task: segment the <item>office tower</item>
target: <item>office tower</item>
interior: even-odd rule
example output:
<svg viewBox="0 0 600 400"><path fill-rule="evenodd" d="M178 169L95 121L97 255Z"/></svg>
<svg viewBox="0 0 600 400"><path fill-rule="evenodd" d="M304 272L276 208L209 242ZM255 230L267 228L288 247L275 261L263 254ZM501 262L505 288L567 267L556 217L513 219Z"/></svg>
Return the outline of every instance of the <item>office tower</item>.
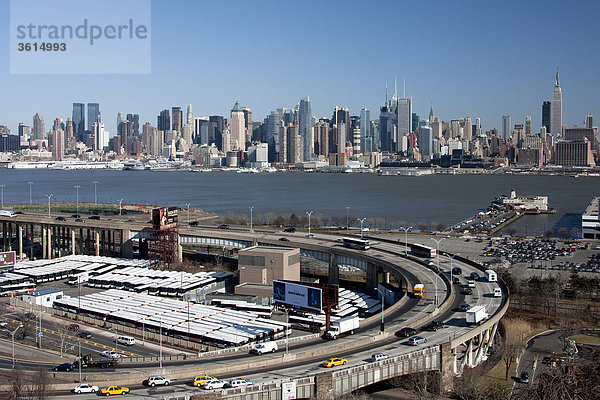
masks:
<svg viewBox="0 0 600 400"><path fill-rule="evenodd" d="M511 116L509 115L504 115L502 118L502 135L506 142L508 142L510 138L511 124Z"/></svg>
<svg viewBox="0 0 600 400"><path fill-rule="evenodd" d="M296 113L291 109L287 109L284 108L276 110L280 113L280 116L283 122L283 125L286 126L289 124L293 124L296 119Z"/></svg>
<svg viewBox="0 0 600 400"><path fill-rule="evenodd" d="M375 120L374 120L370 122L371 141L370 146L372 152L379 152L380 150L379 145L380 141L379 134L379 121Z"/></svg>
<svg viewBox="0 0 600 400"><path fill-rule="evenodd" d="M388 105L384 105L380 110L379 123L379 147L381 151L386 152L393 152L397 150L396 145L395 127L394 124L395 115L391 112Z"/></svg>
<svg viewBox="0 0 600 400"><path fill-rule="evenodd" d="M552 135L556 138L562 136L562 93L559 80L558 68L557 70L556 77L556 81L553 94L553 99L551 107L551 122L550 131Z"/></svg>
<svg viewBox="0 0 600 400"><path fill-rule="evenodd" d="M551 102L549 101L544 101L542 107L542 126L546 127L546 130L549 134L551 131Z"/></svg>
<svg viewBox="0 0 600 400"><path fill-rule="evenodd" d="M420 121L419 117L417 113L412 113L411 132L416 132L419 126L419 121Z"/></svg>
<svg viewBox="0 0 600 400"><path fill-rule="evenodd" d="M281 153L280 130L283 125L281 118L281 114L276 111L271 111L265 119L263 134L261 138L261 141L268 144L269 150L270 163L278 160L283 162L279 157L277 153Z"/></svg>
<svg viewBox="0 0 600 400"><path fill-rule="evenodd" d="M230 136L230 150L245 150L245 124L244 113L238 101L237 100L234 106L231 111L230 116L229 128Z"/></svg>
<svg viewBox="0 0 600 400"><path fill-rule="evenodd" d="M210 121L208 117L194 117L194 135L193 142L200 145L209 145L210 129Z"/></svg>
<svg viewBox="0 0 600 400"><path fill-rule="evenodd" d="M174 131L181 132L183 123L183 113L181 109L181 107L172 107L172 125L171 129Z"/></svg>
<svg viewBox="0 0 600 400"><path fill-rule="evenodd" d="M27 141L30 135L30 127L26 125L23 123L19 123L18 130L18 136L20 137L20 141Z"/></svg>
<svg viewBox="0 0 600 400"><path fill-rule="evenodd" d="M528 136L530 136L532 132L531 125L531 116L526 116L525 133Z"/></svg>
<svg viewBox="0 0 600 400"><path fill-rule="evenodd" d="M143 136L145 139L146 150L149 154L153 156L157 156L161 155L164 142L163 132L154 127L149 123L145 123L143 126Z"/></svg>
<svg viewBox="0 0 600 400"><path fill-rule="evenodd" d="M401 98L397 100L397 131L398 137L408 134L412 132L412 99L406 98Z"/></svg>
<svg viewBox="0 0 600 400"><path fill-rule="evenodd" d="M122 112L118 112L117 119L117 132L118 134L118 129L123 121L124 121L123 113Z"/></svg>
<svg viewBox="0 0 600 400"><path fill-rule="evenodd" d="M327 156L329 153L329 132L330 128L329 125L329 121L325 119L319 119L313 126L313 133L315 142L314 146L315 154L318 155Z"/></svg>
<svg viewBox="0 0 600 400"><path fill-rule="evenodd" d="M421 121L418 131L417 138L418 147L422 158L422 160L431 160L433 153L433 133L431 128L425 121Z"/></svg>
<svg viewBox="0 0 600 400"><path fill-rule="evenodd" d="M39 113L36 113L33 117L32 134L33 140L43 140L45 137L45 126L44 121L42 117Z"/></svg>
<svg viewBox="0 0 600 400"><path fill-rule="evenodd" d="M163 109L165 110L162 110L157 118L157 126L158 130L165 132L171 129L171 124L170 113L168 109Z"/></svg>
<svg viewBox="0 0 600 400"><path fill-rule="evenodd" d="M225 119L221 116L209 116L209 144L214 144L219 150L223 150L223 132L225 128Z"/></svg>
<svg viewBox="0 0 600 400"><path fill-rule="evenodd" d="M137 114L133 114L129 113L128 115L127 113L127 120L131 122L132 124L132 132L134 136L138 136L140 132L139 129L139 115Z"/></svg>
<svg viewBox="0 0 600 400"><path fill-rule="evenodd" d="M83 141L83 136L86 129L85 118L85 103L73 103L72 118L73 123L74 135L79 141Z"/></svg>
<svg viewBox="0 0 600 400"><path fill-rule="evenodd" d="M194 115L192 109L192 105L190 104L188 104L186 112L186 123L192 125L194 124Z"/></svg>
<svg viewBox="0 0 600 400"><path fill-rule="evenodd" d="M464 120L463 136L466 140L470 142L472 139L473 135L472 128L473 128L471 118L467 116Z"/></svg>
<svg viewBox="0 0 600 400"><path fill-rule="evenodd" d="M451 129L451 138L456 138L460 136L462 136L462 129L460 125L460 120L451 120L451 125L450 123Z"/></svg>
<svg viewBox="0 0 600 400"><path fill-rule="evenodd" d="M193 143L192 134L193 136L193 125L187 123L183 125L182 133L182 137L186 144L188 148L189 149Z"/></svg>
<svg viewBox="0 0 600 400"><path fill-rule="evenodd" d="M336 105L331 123L332 131L332 137L329 141L330 145L330 153L332 148L338 153L345 153L347 142L352 138L351 123L351 118L347 107L337 107Z"/></svg>
<svg viewBox="0 0 600 400"><path fill-rule="evenodd" d="M299 124L299 134L302 136L304 145L303 148L303 161L310 161L312 158L313 150L312 150L314 139L313 141L312 122L312 113L310 99L307 95L307 97L302 97L300 101L299 108L298 118Z"/></svg>
<svg viewBox="0 0 600 400"><path fill-rule="evenodd" d="M64 153L64 147L65 138L64 131L62 128L62 122L63 122L61 118L56 118L53 125L53 129L51 131L51 139L53 159L56 160L62 160Z"/></svg>
<svg viewBox="0 0 600 400"><path fill-rule="evenodd" d="M370 112L367 108L361 109L360 122L360 142L361 140L360 148L360 152L369 152L373 151L371 147L372 147L372 141L372 137L370 129L371 127Z"/></svg>
<svg viewBox="0 0 600 400"><path fill-rule="evenodd" d="M109 140L108 135L104 128L104 124L100 122L97 122L92 125L92 134L94 138L94 150L101 151L108 146L108 142Z"/></svg>
<svg viewBox="0 0 600 400"><path fill-rule="evenodd" d="M433 122L434 116L433 106L431 105L429 116L429 121L431 124L432 120Z"/></svg>
<svg viewBox="0 0 600 400"><path fill-rule="evenodd" d="M593 115L590 113L589 112L586 116L585 123L585 127L588 128L593 128Z"/></svg>
<svg viewBox="0 0 600 400"><path fill-rule="evenodd" d="M71 118L67 118L65 136L67 143L74 141L75 137L74 136L74 126L73 122ZM66 146L67 148L70 146Z"/></svg>
<svg viewBox="0 0 600 400"><path fill-rule="evenodd" d="M252 113L250 107L242 107L242 110L244 114L244 131L245 143L249 144L250 143L252 142L252 134L253 130Z"/></svg>
<svg viewBox="0 0 600 400"><path fill-rule="evenodd" d="M88 119L87 128L88 131L91 131L92 124L96 122L101 122L101 114L99 108L99 103L87 103L87 115Z"/></svg>

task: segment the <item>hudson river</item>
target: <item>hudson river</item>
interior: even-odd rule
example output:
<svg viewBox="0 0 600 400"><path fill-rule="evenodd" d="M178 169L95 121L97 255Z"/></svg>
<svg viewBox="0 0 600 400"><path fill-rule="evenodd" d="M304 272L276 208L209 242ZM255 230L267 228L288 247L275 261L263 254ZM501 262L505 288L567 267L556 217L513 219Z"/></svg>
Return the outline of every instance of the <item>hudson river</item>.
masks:
<svg viewBox="0 0 600 400"><path fill-rule="evenodd" d="M29 203L29 188L28 181L32 181L32 199L34 203L47 203L46 194L53 194L51 202L76 202L76 185L80 185L79 201L94 202L94 181L98 181L97 188L98 202L116 203L121 198L126 203L132 203L185 206L189 202L192 207L219 214L249 214L248 206L254 206L254 216L270 212L285 216L293 212L300 217L308 211L329 216L345 216L347 206L355 224L357 218L383 218L387 228L407 223L413 226L423 222L436 226L440 223L449 226L467 218L484 208L497 196L510 193L511 188L515 188L518 194L545 195L549 197L550 206L557 210L557 214L523 217L513 225L519 233L542 234L547 228L580 227L580 215L590 201L598 192L600 178L593 177L483 175L434 175L417 177L381 176L374 174L343 174L282 172L261 174L226 172L195 173L183 171L170 172L91 170L56 171L52 170L14 170L2 169L0 173L0 185L4 185L4 204Z"/></svg>

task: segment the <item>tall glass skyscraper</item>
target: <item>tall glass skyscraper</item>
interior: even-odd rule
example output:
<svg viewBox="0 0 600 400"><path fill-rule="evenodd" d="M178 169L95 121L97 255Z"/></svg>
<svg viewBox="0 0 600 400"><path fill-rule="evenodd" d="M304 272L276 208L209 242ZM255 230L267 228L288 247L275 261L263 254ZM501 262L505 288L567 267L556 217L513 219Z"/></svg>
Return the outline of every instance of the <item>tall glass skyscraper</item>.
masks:
<svg viewBox="0 0 600 400"><path fill-rule="evenodd" d="M88 103L87 106L88 119L87 130L91 131L92 127L93 124L97 122L101 122L99 106L99 103Z"/></svg>
<svg viewBox="0 0 600 400"><path fill-rule="evenodd" d="M399 98L397 101L397 130L399 138L412 132L412 100L408 98Z"/></svg>
<svg viewBox="0 0 600 400"><path fill-rule="evenodd" d="M300 99L299 112L299 134L302 136L304 145L303 155L304 161L310 161L312 158L312 147L313 143L312 132L312 114L310 101L310 97L304 97Z"/></svg>
<svg viewBox="0 0 600 400"><path fill-rule="evenodd" d="M367 108L362 108L360 116L360 126L361 148L361 152L369 152L373 151L370 145L372 142L366 139L371 137L370 128L370 112ZM366 145L369 144L369 146Z"/></svg>
<svg viewBox="0 0 600 400"><path fill-rule="evenodd" d="M544 101L542 107L542 126L546 126L546 131L547 133L551 133L551 102L549 101Z"/></svg>
<svg viewBox="0 0 600 400"><path fill-rule="evenodd" d="M83 133L85 130L85 103L73 103L72 118L74 131L74 135L77 139L81 141Z"/></svg>

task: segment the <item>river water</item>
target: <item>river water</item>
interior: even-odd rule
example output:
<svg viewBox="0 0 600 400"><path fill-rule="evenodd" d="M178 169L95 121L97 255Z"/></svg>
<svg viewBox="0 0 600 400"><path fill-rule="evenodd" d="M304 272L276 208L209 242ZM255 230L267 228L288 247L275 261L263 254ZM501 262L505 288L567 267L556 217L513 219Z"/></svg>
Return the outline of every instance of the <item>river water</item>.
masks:
<svg viewBox="0 0 600 400"><path fill-rule="evenodd" d="M438 223L448 226L470 217L487 206L497 196L510 193L511 188L516 189L518 194L546 195L557 214L524 217L512 225L522 234L542 234L548 227L553 229L580 227L580 215L592 198L597 195L600 178L594 177L489 175L433 175L417 177L381 176L374 174L342 174L283 172L261 174L226 172L195 173L184 171L155 172L151 171L73 170L0 170L0 185L4 185L4 204L29 203L29 181L34 182L31 186L33 203L45 203L47 194L53 194L51 202L73 202L77 199L75 185L79 185L79 201L94 202L94 181L98 181L97 188L97 202L115 203L121 198L126 203L131 203L185 206L188 202L193 207L223 215L228 213L248 215L251 205L255 216L269 212L285 216L291 213L301 216L308 211L345 220L347 209L352 224L358 218L382 218L378 224L393 227L408 224L416 227L418 223L427 223L434 228Z"/></svg>

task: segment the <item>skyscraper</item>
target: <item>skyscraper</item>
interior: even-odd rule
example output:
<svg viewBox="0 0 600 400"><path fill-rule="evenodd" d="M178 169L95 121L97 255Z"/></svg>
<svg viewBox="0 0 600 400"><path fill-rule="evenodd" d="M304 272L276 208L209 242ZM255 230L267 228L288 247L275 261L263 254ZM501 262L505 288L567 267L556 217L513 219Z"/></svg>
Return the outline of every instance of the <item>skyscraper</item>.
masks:
<svg viewBox="0 0 600 400"><path fill-rule="evenodd" d="M586 116L585 123L585 127L588 128L593 128L593 115L590 113L589 112Z"/></svg>
<svg viewBox="0 0 600 400"><path fill-rule="evenodd" d="M104 129L104 124L100 122L97 122L92 125L92 134L94 138L94 150L101 151L108 146L109 139L107 133Z"/></svg>
<svg viewBox="0 0 600 400"><path fill-rule="evenodd" d="M542 107L542 126L546 127L546 132L549 133L551 132L551 102L549 101L544 101Z"/></svg>
<svg viewBox="0 0 600 400"><path fill-rule="evenodd" d="M406 135L412 132L412 99L408 98L399 98L397 101L397 132L399 137Z"/></svg>
<svg viewBox="0 0 600 400"><path fill-rule="evenodd" d="M242 110L244 114L244 125L245 143L251 143L252 139L253 124L252 119L252 112L250 107L242 107Z"/></svg>
<svg viewBox="0 0 600 400"><path fill-rule="evenodd" d="M506 142L507 141L508 142L510 138L511 128L511 116L509 115L504 115L502 118L502 134Z"/></svg>
<svg viewBox="0 0 600 400"><path fill-rule="evenodd" d="M188 104L187 109L186 123L189 124L194 124L194 115L192 109L192 105L190 104Z"/></svg>
<svg viewBox="0 0 600 400"><path fill-rule="evenodd" d="M33 118L33 122L32 131L33 140L43 140L45 137L45 125L44 121L42 117L39 113L36 113Z"/></svg>
<svg viewBox="0 0 600 400"><path fill-rule="evenodd" d="M373 151L372 148L372 140L370 140L372 137L370 130L370 112L367 108L362 108L360 116L360 128L361 148L361 152L369 152Z"/></svg>
<svg viewBox="0 0 600 400"><path fill-rule="evenodd" d="M170 128L174 131L181 132L183 124L183 113L181 109L181 107L172 107L172 128Z"/></svg>
<svg viewBox="0 0 600 400"><path fill-rule="evenodd" d="M79 141L83 141L83 134L86 129L85 120L85 103L73 103L72 118L73 123L74 135Z"/></svg>
<svg viewBox="0 0 600 400"><path fill-rule="evenodd" d="M161 131L165 132L169 130L170 130L171 124L170 113L168 109L163 109L165 110L162 110L157 118L157 127L159 131Z"/></svg>
<svg viewBox="0 0 600 400"><path fill-rule="evenodd" d="M94 122L101 122L101 114L99 108L99 103L87 103L87 109L88 119L87 130L91 131L91 128Z"/></svg>
<svg viewBox="0 0 600 400"><path fill-rule="evenodd" d="M310 99L307 95L307 97L302 97L300 101L298 118L299 124L299 133L303 140L303 157L304 161L311 161L313 152L312 149L314 141L312 135L312 113Z"/></svg>
<svg viewBox="0 0 600 400"><path fill-rule="evenodd" d="M117 135L119 132L119 127L120 127L122 122L124 121L123 114L122 112L118 112L117 119Z"/></svg>
<svg viewBox="0 0 600 400"><path fill-rule="evenodd" d="M245 122L244 113L238 101L237 100L234 106L231 111L230 124L230 150L245 150Z"/></svg>
<svg viewBox="0 0 600 400"><path fill-rule="evenodd" d="M423 160L429 160L432 158L433 148L432 146L433 142L433 137L432 130L429 126L426 121L422 121L420 124L417 136L417 140L420 153Z"/></svg>
<svg viewBox="0 0 600 400"><path fill-rule="evenodd" d="M131 122L132 124L133 134L134 136L138 136L140 132L139 129L139 115L130 113L128 114L127 115L127 120Z"/></svg>
<svg viewBox="0 0 600 400"><path fill-rule="evenodd" d="M561 136L562 132L562 93L560 85L559 80L558 68L557 67L556 81L553 93L553 98L551 110L551 133L555 139Z"/></svg>
<svg viewBox="0 0 600 400"><path fill-rule="evenodd" d="M526 116L525 134L528 136L530 136L532 132L532 127L531 116Z"/></svg>

